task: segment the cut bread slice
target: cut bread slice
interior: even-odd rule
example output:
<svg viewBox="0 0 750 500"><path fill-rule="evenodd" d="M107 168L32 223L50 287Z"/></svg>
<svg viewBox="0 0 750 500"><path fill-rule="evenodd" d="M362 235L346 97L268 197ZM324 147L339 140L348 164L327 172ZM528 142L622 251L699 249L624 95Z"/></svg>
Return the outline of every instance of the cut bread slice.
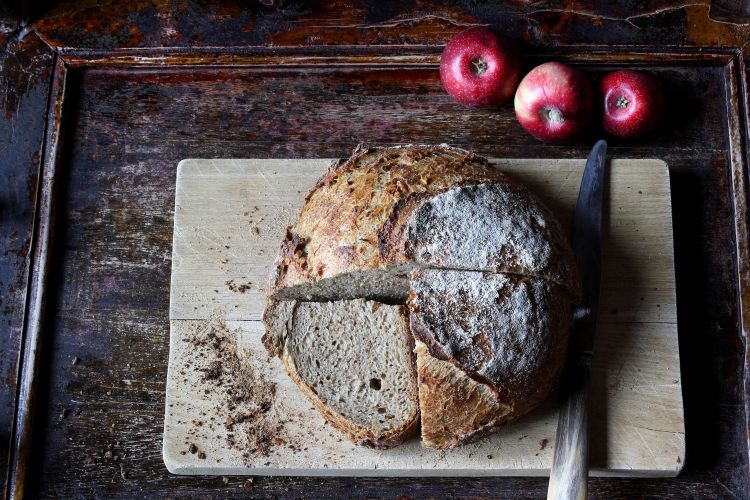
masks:
<svg viewBox="0 0 750 500"><path fill-rule="evenodd" d="M346 434L354 443L377 448L388 448L399 444L417 429L419 416L418 395L412 337L409 332L408 319L405 306L393 306L362 299L328 302L270 301L264 314L266 330L263 340L269 352L279 356L292 379L309 399L334 426Z"/></svg>
<svg viewBox="0 0 750 500"><path fill-rule="evenodd" d="M273 300L330 301L334 301L361 298L390 303L405 303L408 297L409 284L408 279L412 266L391 265L383 269L370 269L353 271L336 275L332 277L310 282L305 282L277 290L273 296Z"/></svg>

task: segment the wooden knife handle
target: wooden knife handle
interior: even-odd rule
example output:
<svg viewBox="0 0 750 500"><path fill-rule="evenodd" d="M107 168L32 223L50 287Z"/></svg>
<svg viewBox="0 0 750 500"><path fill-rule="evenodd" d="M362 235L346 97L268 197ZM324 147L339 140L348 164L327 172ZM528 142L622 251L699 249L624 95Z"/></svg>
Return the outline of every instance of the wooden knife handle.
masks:
<svg viewBox="0 0 750 500"><path fill-rule="evenodd" d="M591 377L591 353L581 354L577 364L571 367L568 380L567 396L564 400L560 409L552 466L547 496L548 500L585 500L587 495L587 484L589 460L589 408Z"/></svg>

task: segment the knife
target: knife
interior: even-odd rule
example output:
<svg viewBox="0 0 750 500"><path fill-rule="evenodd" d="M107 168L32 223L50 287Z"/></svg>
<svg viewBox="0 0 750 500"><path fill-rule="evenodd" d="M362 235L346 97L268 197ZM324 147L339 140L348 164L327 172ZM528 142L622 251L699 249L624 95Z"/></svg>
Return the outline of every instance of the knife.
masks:
<svg viewBox="0 0 750 500"><path fill-rule="evenodd" d="M582 281L582 300L572 311L572 324L568 360L567 387L563 386L564 396L560 410L547 498L551 500L582 500L586 498L589 460L589 406L594 335L596 330L600 286L601 258L602 210L605 164L607 144L603 139L594 145L585 166L574 216L572 244Z"/></svg>

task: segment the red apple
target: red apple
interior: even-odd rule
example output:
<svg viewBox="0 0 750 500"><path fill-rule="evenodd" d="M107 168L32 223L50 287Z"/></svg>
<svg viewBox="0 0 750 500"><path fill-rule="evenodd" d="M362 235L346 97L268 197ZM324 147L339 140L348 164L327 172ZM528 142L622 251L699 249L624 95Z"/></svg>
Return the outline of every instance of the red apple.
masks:
<svg viewBox="0 0 750 500"><path fill-rule="evenodd" d="M566 65L555 62L549 62L532 69L522 80L516 92L514 102L516 117L525 130L538 139L547 142L559 142L567 140L581 133L586 127L591 117L592 103L592 91L585 77L578 71Z"/></svg>
<svg viewBox="0 0 750 500"><path fill-rule="evenodd" d="M443 51L440 63L440 77L446 91L461 104L477 107L502 105L512 97L520 77L520 59L514 49L495 31L486 27L475 27L464 31L452 38Z"/></svg>
<svg viewBox="0 0 750 500"><path fill-rule="evenodd" d="M658 124L662 116L664 108L664 98L662 92L654 78L643 72L628 70L621 70L609 74L601 81L601 93L603 97L603 128L610 134L625 138L631 138L645 134L653 130Z"/></svg>

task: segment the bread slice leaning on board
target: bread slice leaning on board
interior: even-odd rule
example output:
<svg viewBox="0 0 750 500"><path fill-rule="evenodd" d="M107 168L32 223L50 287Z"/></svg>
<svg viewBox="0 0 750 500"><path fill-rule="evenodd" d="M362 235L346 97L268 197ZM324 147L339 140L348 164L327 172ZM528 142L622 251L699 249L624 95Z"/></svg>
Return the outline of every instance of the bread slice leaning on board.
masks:
<svg viewBox="0 0 750 500"><path fill-rule="evenodd" d="M374 148L358 147L349 159L333 163L308 194L294 226L288 227L272 274L266 311L264 343L269 352L280 357L291 377L331 423L356 443L381 448L397 445L414 431L409 409L418 405L423 445L443 450L476 439L533 409L554 389L564 361L569 329L570 304L579 298L580 284L572 252L557 220L531 191L494 168L486 159L464 150L441 145ZM408 318L409 364L402 360L404 345L385 334L397 324L376 319L387 310ZM369 381L374 373L403 378L403 390L388 411L382 411L385 385ZM340 374L332 380L319 387L321 374ZM419 386L412 393L405 389L409 379ZM316 359L319 364L301 366L301 359ZM383 365L394 356L398 356L398 365ZM391 416L385 426L377 415Z"/></svg>

